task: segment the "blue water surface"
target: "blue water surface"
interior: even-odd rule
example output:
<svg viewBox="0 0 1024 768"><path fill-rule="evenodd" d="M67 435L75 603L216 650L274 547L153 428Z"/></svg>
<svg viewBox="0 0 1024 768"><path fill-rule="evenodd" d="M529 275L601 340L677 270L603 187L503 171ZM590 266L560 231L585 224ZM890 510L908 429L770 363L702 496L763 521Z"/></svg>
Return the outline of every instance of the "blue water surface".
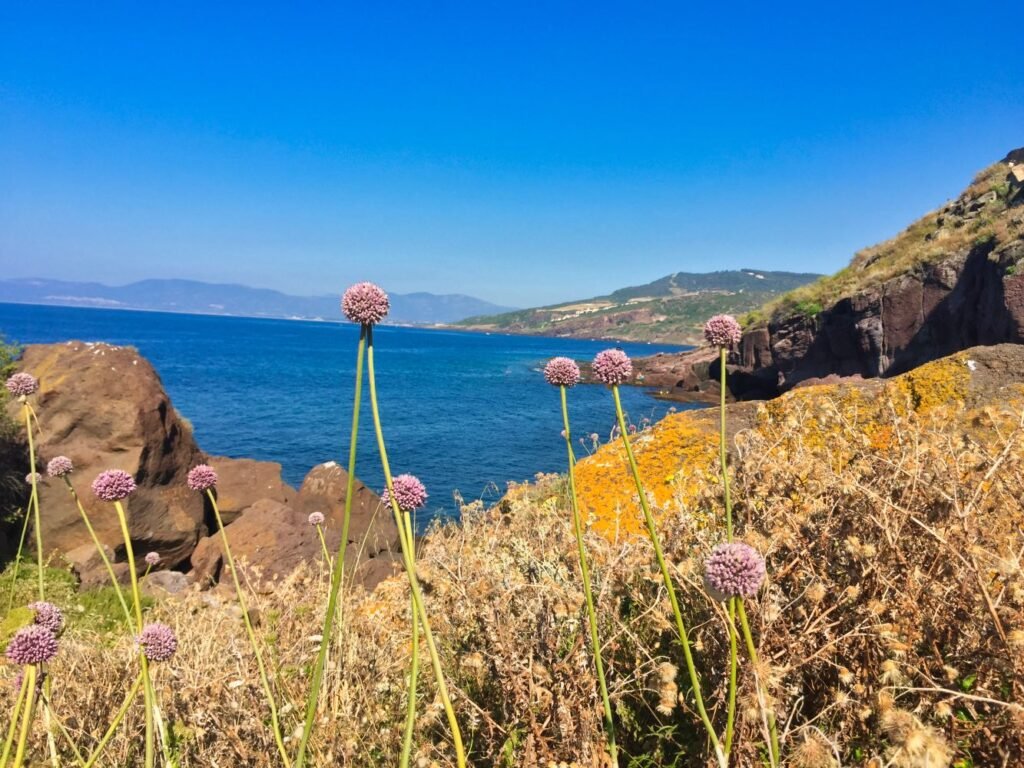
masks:
<svg viewBox="0 0 1024 768"><path fill-rule="evenodd" d="M83 340L135 346L155 366L177 410L192 422L197 441L207 453L280 462L287 482L296 486L314 465L331 459L346 465L358 328L350 324L6 304L0 304L0 330L9 340L25 344ZM544 381L541 370L548 358L559 355L588 360L610 342L392 327L375 329L377 375L383 423L393 472L418 474L431 493L429 507L419 520L455 513L453 494L492 502L504 492L507 482L527 480L538 472L564 472L566 461L558 392ZM584 385L569 391L570 416L576 437L597 433L607 442L615 420L611 395L604 386ZM357 475L377 490L383 484L365 386ZM632 422L663 417L671 406L651 398L642 388L623 387L622 400ZM684 348L666 345L615 343L632 356Z"/></svg>

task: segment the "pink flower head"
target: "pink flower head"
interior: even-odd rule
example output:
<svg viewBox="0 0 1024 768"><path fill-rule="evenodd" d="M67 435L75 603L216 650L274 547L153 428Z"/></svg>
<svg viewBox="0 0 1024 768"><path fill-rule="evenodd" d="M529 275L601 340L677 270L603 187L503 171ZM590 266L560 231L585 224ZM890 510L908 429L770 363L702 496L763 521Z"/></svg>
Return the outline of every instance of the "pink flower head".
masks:
<svg viewBox="0 0 1024 768"><path fill-rule="evenodd" d="M122 500L136 490L136 484L132 476L123 470L114 469L102 472L95 478L91 486L94 494L101 500L112 502Z"/></svg>
<svg viewBox="0 0 1024 768"><path fill-rule="evenodd" d="M25 372L20 372L14 374L6 380L6 389L13 395L17 397L23 397L34 394L38 390L39 386L38 380L30 374Z"/></svg>
<svg viewBox="0 0 1024 768"><path fill-rule="evenodd" d="M32 624L21 629L16 633L8 645L6 653L8 660L15 664L23 665L38 664L49 662L54 658L58 650L58 643L53 631L40 624Z"/></svg>
<svg viewBox="0 0 1024 768"><path fill-rule="evenodd" d="M569 358L565 357L555 357L548 362L544 369L544 375L547 382L554 386L559 386L572 387L580 381L581 375L580 370L576 362Z"/></svg>
<svg viewBox="0 0 1024 768"><path fill-rule="evenodd" d="M622 384L630 378L633 370L630 358L621 350L612 348L598 353L591 364L595 377L600 381L610 386Z"/></svg>
<svg viewBox="0 0 1024 768"><path fill-rule="evenodd" d="M203 492L216 486L218 479L216 471L210 466L205 464L200 464L191 469L187 476L187 484L190 489L194 491Z"/></svg>
<svg viewBox="0 0 1024 768"><path fill-rule="evenodd" d="M322 525L325 521L325 517L323 513L318 511L313 511L308 517L308 521L311 526L318 526Z"/></svg>
<svg viewBox="0 0 1024 768"><path fill-rule="evenodd" d="M400 510L410 512L423 507L426 503L428 496L426 489L420 480L411 474L401 474L393 478L392 483L396 502ZM392 499L386 487L381 495L381 501L386 505L390 505Z"/></svg>
<svg viewBox="0 0 1024 768"><path fill-rule="evenodd" d="M64 626L64 618L60 609L54 604L44 601L36 601L27 606L35 613L34 623L48 629L52 634L56 636L60 634Z"/></svg>
<svg viewBox="0 0 1024 768"><path fill-rule="evenodd" d="M26 484L30 485L37 484L41 481L42 477L41 473L35 472L30 472L25 476L25 480Z"/></svg>
<svg viewBox="0 0 1024 768"><path fill-rule="evenodd" d="M371 282L361 282L353 285L346 290L342 297L341 306L346 317L353 322L368 326L380 323L388 314L390 307L389 297L383 289Z"/></svg>
<svg viewBox="0 0 1024 768"><path fill-rule="evenodd" d="M67 456L57 456L50 460L47 465L46 472L51 477L64 477L73 471L73 463Z"/></svg>
<svg viewBox="0 0 1024 768"><path fill-rule="evenodd" d="M150 551L144 556L144 561L148 566L152 567L156 567L160 563L161 559L160 555L154 551Z"/></svg>
<svg viewBox="0 0 1024 768"><path fill-rule="evenodd" d="M716 545L705 564L705 583L709 593L714 599L722 601L732 597L751 597L755 595L766 577L766 566L763 557L753 548L741 541Z"/></svg>
<svg viewBox="0 0 1024 768"><path fill-rule="evenodd" d="M706 322L704 329L704 336L709 343L720 348L731 348L740 342L742 331L740 325L732 315L720 314L712 317Z"/></svg>
<svg viewBox="0 0 1024 768"><path fill-rule="evenodd" d="M177 650L177 638L172 628L163 623L156 622L145 625L141 633L137 638L137 642L148 661L161 662L169 660Z"/></svg>

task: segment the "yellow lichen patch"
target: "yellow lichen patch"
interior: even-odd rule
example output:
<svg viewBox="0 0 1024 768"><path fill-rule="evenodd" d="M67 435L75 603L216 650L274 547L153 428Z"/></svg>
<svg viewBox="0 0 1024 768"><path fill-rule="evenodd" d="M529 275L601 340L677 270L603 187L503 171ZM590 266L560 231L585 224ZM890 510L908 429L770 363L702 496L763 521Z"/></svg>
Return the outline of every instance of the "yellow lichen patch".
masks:
<svg viewBox="0 0 1024 768"><path fill-rule="evenodd" d="M953 356L926 364L888 382L888 388L892 396L900 395L909 402L914 411L921 413L926 412L939 406L961 403L965 400L970 382L970 371L965 360Z"/></svg>
<svg viewBox="0 0 1024 768"><path fill-rule="evenodd" d="M710 424L698 418L696 414L683 412L669 416L652 429L632 438L631 444L635 453L644 487L655 508L661 509L695 496L700 488L705 486L708 473L717 471L718 434ZM645 528L636 489L622 441L614 441L577 465L576 483L581 512L587 517L594 530L612 540L642 532Z"/></svg>

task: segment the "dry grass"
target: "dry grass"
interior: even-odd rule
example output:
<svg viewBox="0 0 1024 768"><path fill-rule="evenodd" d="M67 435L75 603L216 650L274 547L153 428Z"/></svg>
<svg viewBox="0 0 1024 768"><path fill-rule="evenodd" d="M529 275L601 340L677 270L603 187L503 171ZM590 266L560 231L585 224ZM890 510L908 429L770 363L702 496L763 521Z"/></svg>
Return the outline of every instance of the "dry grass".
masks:
<svg viewBox="0 0 1024 768"><path fill-rule="evenodd" d="M740 715L734 765L759 765L764 739L753 675L763 679L778 717L787 765L931 765L1013 766L1024 763L1024 574L1023 453L1020 391L999 405L966 413L955 403L922 408L899 386L882 396L858 402L823 387L761 408L755 426L737 436L734 475L741 535L768 558L769 584L748 606L763 668L741 665ZM603 765L600 703L585 644L586 622L562 477L547 476L513 490L496 509L466 508L463 526L434 530L421 549L419 567L472 762L476 766ZM593 533L589 536L610 685L628 766L703 765L704 747L689 700L669 607L646 539L631 536L614 543ZM155 675L164 714L171 719L182 766L270 766L275 754L256 672L241 623L227 596L192 593L179 602L159 602L150 613L177 628L181 650ZM398 578L369 593L350 591L330 660L319 729L313 739L315 765L395 765L400 746L409 645L407 586ZM719 508L717 482L704 475L658 506L667 553L675 565L713 719L724 724L726 641L721 607L707 599L700 580L702 559L721 535L711 513ZM84 751L94 744L133 679L132 641L73 625L52 668L54 710ZM311 564L253 598L293 747L328 583L319 564ZM447 730L428 670L424 672L414 765L453 765ZM139 765L141 701L109 749L107 765ZM0 707L10 708L11 688L2 686ZM44 757L43 734L37 729L34 754Z"/></svg>

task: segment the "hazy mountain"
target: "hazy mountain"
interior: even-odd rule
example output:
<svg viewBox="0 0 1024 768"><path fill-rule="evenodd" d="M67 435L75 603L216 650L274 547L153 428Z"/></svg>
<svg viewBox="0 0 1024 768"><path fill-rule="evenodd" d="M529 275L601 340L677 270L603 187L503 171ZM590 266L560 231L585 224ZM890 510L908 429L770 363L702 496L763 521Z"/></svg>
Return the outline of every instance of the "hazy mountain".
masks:
<svg viewBox="0 0 1024 768"><path fill-rule="evenodd" d="M233 284L215 284L186 280L151 279L120 286L109 286L98 283L27 278L0 280L0 301L67 306L147 310L260 317L340 320L339 296L335 294L305 297L288 295L275 290L254 288ZM390 294L392 307L389 322L407 324L452 323L470 316L505 311L509 309L472 297L459 294L440 295L418 292L407 294Z"/></svg>
<svg viewBox="0 0 1024 768"><path fill-rule="evenodd" d="M629 340L696 343L701 339L701 329L706 319L714 314L725 313L740 316L789 291L818 279L818 274L744 269L703 273L677 272L643 285L621 288L605 296L536 308L464 319L457 325L482 330L498 330L511 333L538 334L583 338L602 337Z"/></svg>

